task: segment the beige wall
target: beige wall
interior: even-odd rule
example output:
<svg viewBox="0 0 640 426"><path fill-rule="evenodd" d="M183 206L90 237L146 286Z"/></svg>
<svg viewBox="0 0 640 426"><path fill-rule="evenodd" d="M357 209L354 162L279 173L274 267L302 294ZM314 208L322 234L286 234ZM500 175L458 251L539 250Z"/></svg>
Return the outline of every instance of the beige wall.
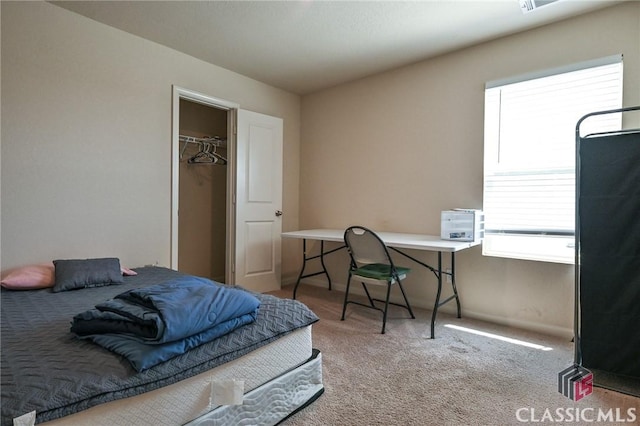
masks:
<svg viewBox="0 0 640 426"><path fill-rule="evenodd" d="M640 3L627 4L450 54L304 97L293 95L104 25L44 2L2 3L1 230L1 269L55 258L117 256L131 267L152 263L168 266L170 257L171 149L171 86L175 85L240 104L242 108L284 118L284 180L283 231L314 227L341 227L360 222L381 230L439 233L439 211L452 207L480 207L482 203L483 86L486 81L618 53L625 54L625 105L640 104ZM464 314L564 334L572 327L573 270L570 266L483 257L478 247L458 255L459 281ZM433 299L433 278L417 270L409 282L411 297L418 305L429 306ZM294 280L301 262L299 242L284 240L282 274L288 282ZM346 254L334 253L328 265L338 288L346 279ZM432 262L434 256L415 253Z"/></svg>
<svg viewBox="0 0 640 426"><path fill-rule="evenodd" d="M45 2L2 3L2 168L1 264L3 270L16 266L58 258L116 256L131 267L157 263L169 267L170 247L171 174L171 130L172 84L239 104L241 108L284 118L284 230L296 229L298 213L298 174L300 111L299 97L99 23Z"/></svg>
<svg viewBox="0 0 640 426"><path fill-rule="evenodd" d="M362 224L378 230L439 234L441 210L457 207L482 208L484 83L488 81L620 53L624 54L624 105L640 105L640 4L635 2L593 13L517 35L504 38L303 97L302 107L300 228L342 228L352 224ZM463 314L569 336L573 321L573 266L566 265L483 257L478 247L459 254L456 258ZM435 278L417 267L407 283L415 305L431 307L435 296ZM327 265L339 289L346 281L346 252L331 254ZM435 255L412 253L432 263ZM295 271L289 270L288 280L294 280ZM321 277L310 281L323 285ZM284 241L299 246L300 242Z"/></svg>

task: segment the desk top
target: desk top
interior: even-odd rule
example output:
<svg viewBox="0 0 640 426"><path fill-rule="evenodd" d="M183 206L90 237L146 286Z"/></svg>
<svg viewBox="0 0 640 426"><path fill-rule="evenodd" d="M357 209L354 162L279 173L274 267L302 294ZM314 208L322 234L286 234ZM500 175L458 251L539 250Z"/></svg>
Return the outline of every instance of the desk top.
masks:
<svg viewBox="0 0 640 426"><path fill-rule="evenodd" d="M451 252L456 252L481 244L480 240L472 242L443 240L438 236L420 234L416 234L389 232L376 232L379 237L390 247L430 251ZM336 229L313 229L298 231L286 232L282 233L282 238L288 238L344 242L344 230Z"/></svg>

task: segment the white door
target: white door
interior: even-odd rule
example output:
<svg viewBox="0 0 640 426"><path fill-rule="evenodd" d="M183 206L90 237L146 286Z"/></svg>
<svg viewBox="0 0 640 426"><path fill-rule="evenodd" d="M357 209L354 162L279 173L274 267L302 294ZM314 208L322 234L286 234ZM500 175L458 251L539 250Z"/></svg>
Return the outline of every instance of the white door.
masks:
<svg viewBox="0 0 640 426"><path fill-rule="evenodd" d="M281 261L282 202L283 124L282 119L244 110L237 110L236 179L236 215L235 262L235 283L249 289L260 292L270 291L280 289Z"/></svg>

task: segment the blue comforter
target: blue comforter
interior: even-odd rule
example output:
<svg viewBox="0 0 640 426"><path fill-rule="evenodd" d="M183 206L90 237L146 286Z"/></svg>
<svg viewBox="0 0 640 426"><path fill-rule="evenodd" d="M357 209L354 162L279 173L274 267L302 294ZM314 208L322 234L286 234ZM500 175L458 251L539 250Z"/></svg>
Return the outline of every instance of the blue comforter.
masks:
<svg viewBox="0 0 640 426"><path fill-rule="evenodd" d="M260 303L257 298L245 290L218 284L203 278L187 276L169 282L139 289L130 290L75 316L70 330L82 338L87 339L127 358L136 371L144 370L221 336L241 326L255 321Z"/></svg>

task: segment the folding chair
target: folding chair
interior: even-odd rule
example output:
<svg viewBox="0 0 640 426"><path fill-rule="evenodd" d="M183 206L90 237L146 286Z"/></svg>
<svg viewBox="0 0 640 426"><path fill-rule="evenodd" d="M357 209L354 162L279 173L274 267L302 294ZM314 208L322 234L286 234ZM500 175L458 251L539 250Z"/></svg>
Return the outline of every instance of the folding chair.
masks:
<svg viewBox="0 0 640 426"><path fill-rule="evenodd" d="M413 320L415 318L401 283L411 270L405 267L395 266L386 246L380 237L373 231L361 226L351 226L344 232L344 240L351 259L347 284L341 320L345 320L346 304L351 303L378 310L383 312L382 335L385 331L388 308L389 304L400 306L408 310ZM369 302L369 305L349 299L349 292L352 277L361 282ZM369 285L387 286L386 300L372 298L367 287ZM404 297L405 305L389 302L391 287L397 283ZM375 301L384 303L384 310L375 305Z"/></svg>

